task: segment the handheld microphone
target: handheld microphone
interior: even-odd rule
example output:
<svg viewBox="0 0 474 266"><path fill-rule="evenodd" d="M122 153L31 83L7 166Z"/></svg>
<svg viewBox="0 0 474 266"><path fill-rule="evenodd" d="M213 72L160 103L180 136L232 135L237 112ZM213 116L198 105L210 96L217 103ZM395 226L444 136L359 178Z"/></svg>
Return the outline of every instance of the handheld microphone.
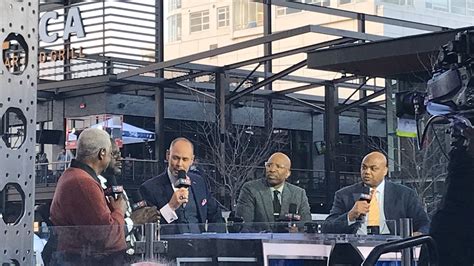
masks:
<svg viewBox="0 0 474 266"><path fill-rule="evenodd" d="M174 185L177 188L189 188L191 185L191 180L187 178L185 170L179 170L178 173L177 179ZM181 205L183 209L184 208L186 207L186 204L184 203Z"/></svg>
<svg viewBox="0 0 474 266"><path fill-rule="evenodd" d="M367 201L365 202L370 203L371 200L370 189L369 187L365 187L365 185L363 188L363 192L361 193L359 197L359 201Z"/></svg>
<svg viewBox="0 0 474 266"><path fill-rule="evenodd" d="M177 179L174 185L177 188L187 188L191 186L191 180L186 177L186 171L182 170L179 170L178 173Z"/></svg>
<svg viewBox="0 0 474 266"><path fill-rule="evenodd" d="M117 182L115 176L111 175L107 180L107 187L108 188L104 189L104 194L107 196L112 196L116 199L117 199L117 195L122 194L124 190L123 191L123 186L117 184Z"/></svg>
<svg viewBox="0 0 474 266"><path fill-rule="evenodd" d="M367 201L365 202L370 203L371 200L370 189L369 187L365 187L364 185L363 189L363 193L360 194L358 201ZM356 220L358 221L362 221L364 219L365 215L361 214Z"/></svg>
<svg viewBox="0 0 474 266"><path fill-rule="evenodd" d="M148 206L147 202L144 200L139 190L137 190L133 192L131 196L132 202L131 207L132 211L134 211Z"/></svg>

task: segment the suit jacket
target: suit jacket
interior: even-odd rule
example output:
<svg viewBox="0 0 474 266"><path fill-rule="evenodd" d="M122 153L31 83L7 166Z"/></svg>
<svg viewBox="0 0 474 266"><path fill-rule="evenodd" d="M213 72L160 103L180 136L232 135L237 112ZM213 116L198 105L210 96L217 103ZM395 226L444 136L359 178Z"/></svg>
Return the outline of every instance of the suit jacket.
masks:
<svg viewBox="0 0 474 266"><path fill-rule="evenodd" d="M203 178L202 177L188 172L188 176L191 180L192 184L190 188L192 190L198 213L198 217L199 223L203 224L207 222L210 223L224 223L221 211L215 199L211 195ZM173 188L169 179L166 169L163 173L144 182L140 187L140 191L144 199L148 202L160 209L168 203L174 192ZM167 221L163 218L161 218L161 224L167 224ZM176 224L180 223L179 219L172 222L172 223Z"/></svg>
<svg viewBox="0 0 474 266"><path fill-rule="evenodd" d="M398 223L400 218L411 218L413 221L413 230L424 233L428 233L430 221L427 214L424 209L418 196L415 191L403 185L390 182L385 179L384 198L384 212L386 221L393 220ZM349 226L347 217L348 213L352 208L356 201L359 200L361 193L366 193L362 182L341 189L335 193L333 205L329 215L323 225L323 231L326 233L341 233L352 234L356 233L360 225L360 221ZM395 230L393 223L386 224L392 234L400 230Z"/></svg>
<svg viewBox="0 0 474 266"><path fill-rule="evenodd" d="M275 222L273 207L273 202L272 193L264 178L247 182L246 182L242 188L237 202L236 215L243 218L244 222L249 223L271 223ZM289 208L290 204L297 204L297 212L301 217L301 222L311 222L311 214L307 196L304 189L286 182L281 195L281 210L280 217L281 217L289 213ZM263 225L259 227L265 230L266 226ZM254 226L256 229L258 226Z"/></svg>

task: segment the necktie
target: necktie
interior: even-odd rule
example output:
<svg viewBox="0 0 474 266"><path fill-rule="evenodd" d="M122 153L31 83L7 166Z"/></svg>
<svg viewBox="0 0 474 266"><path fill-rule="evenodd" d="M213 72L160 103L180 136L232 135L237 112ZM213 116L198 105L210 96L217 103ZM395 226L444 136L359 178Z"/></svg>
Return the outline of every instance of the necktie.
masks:
<svg viewBox="0 0 474 266"><path fill-rule="evenodd" d="M274 194L273 201L274 214L277 214L275 215L279 216L281 209L281 205L278 196L280 192L278 190L274 190L273 193Z"/></svg>
<svg viewBox="0 0 474 266"><path fill-rule="evenodd" d="M375 188L371 192L372 197L371 198L368 216L368 221L367 225L370 226L379 226L380 224L380 210L378 201Z"/></svg>

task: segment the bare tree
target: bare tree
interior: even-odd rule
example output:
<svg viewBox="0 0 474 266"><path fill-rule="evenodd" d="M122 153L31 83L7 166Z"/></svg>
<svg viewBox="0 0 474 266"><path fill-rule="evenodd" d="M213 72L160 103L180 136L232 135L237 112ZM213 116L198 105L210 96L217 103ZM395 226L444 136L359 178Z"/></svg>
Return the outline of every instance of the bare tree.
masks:
<svg viewBox="0 0 474 266"><path fill-rule="evenodd" d="M208 163L215 173L207 176L212 187L220 190L221 197L216 198L223 200L222 194L226 196L226 202L220 202L231 210L233 210L236 203L238 194L243 184L248 181L259 177L263 174L262 167L264 161L268 159L271 154L279 148L287 144L287 131L272 128L267 130L262 127L257 125L258 108L252 106L253 101L245 105L240 107L239 114L240 120L244 122L239 124L234 123L227 125L225 134L220 134L219 130L220 126L220 120L216 119L217 115L215 109L212 104L212 98L209 102L210 97L199 94L194 94L203 107L202 109L205 119L202 123L197 123L197 130L200 135L198 139L199 144L207 148L206 158L199 158L200 163L204 164Z"/></svg>
<svg viewBox="0 0 474 266"><path fill-rule="evenodd" d="M395 149L395 153L399 156L398 160L390 159L394 166L394 177L400 180L405 184L415 189L425 205L429 213L435 209L440 199L440 194L436 185L444 182L447 175L447 170L448 160L445 152L449 148L447 143L449 138L445 133L445 128L436 127L429 131L421 150L418 146L418 140L415 138L400 138L400 147ZM381 143L370 143L371 148L386 151L382 149Z"/></svg>

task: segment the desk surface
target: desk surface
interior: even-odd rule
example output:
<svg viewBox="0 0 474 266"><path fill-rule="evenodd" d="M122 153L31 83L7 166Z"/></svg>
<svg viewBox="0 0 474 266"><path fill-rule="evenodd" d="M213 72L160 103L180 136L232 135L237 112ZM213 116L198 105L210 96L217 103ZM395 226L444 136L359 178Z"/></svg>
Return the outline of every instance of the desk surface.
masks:
<svg viewBox="0 0 474 266"><path fill-rule="evenodd" d="M170 244L169 248L174 250L173 242L181 242L177 246L182 246L185 242L187 247L186 256L189 257L197 256L204 257L218 257L247 258L251 257L258 258L264 265L268 265L268 261L273 258L284 259L327 259L331 253L333 246L337 243L350 243L359 250L363 257L366 257L375 246L393 240L401 239L397 236L387 235L374 235L366 236L335 234L317 234L295 233L231 233L225 234L213 233L205 234L192 234L170 235L162 236L162 240L168 240ZM387 261L400 260L400 253L388 253L381 256L381 259ZM198 246L203 247L197 250L194 255L188 248L194 246ZM177 255L179 255L175 252L171 252Z"/></svg>

